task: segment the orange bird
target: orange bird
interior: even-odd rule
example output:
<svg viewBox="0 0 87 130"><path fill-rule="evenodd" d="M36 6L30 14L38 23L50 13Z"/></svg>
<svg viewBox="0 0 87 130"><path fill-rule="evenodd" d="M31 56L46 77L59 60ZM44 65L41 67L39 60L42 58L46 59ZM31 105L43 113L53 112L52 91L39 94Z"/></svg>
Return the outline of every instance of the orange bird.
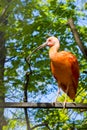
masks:
<svg viewBox="0 0 87 130"><path fill-rule="evenodd" d="M59 89L61 88L73 101L75 98L75 97L77 90L78 85L79 73L79 67L77 59L72 53L64 51L59 51L58 53L59 47L60 49L60 44L58 39L56 37L52 36L53 37L49 37L46 42L41 45L35 49L32 53L46 46L46 45L50 47L49 53L49 57L51 61L51 69L52 73L56 80L58 84ZM66 100L66 96L65 98L64 105L65 105Z"/></svg>

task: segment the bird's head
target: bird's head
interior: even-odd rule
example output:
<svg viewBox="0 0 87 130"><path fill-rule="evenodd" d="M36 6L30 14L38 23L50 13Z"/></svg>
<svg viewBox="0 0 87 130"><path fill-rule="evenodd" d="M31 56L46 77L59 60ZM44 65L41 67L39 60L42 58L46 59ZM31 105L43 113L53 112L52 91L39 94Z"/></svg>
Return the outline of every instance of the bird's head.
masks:
<svg viewBox="0 0 87 130"><path fill-rule="evenodd" d="M46 41L46 42L39 46L33 51L35 51L39 50L45 47L46 46L52 47L53 46L57 46L59 49L60 46L59 41L56 37L53 36L49 37Z"/></svg>
<svg viewBox="0 0 87 130"><path fill-rule="evenodd" d="M61 47L60 46L59 41L56 37L52 36L53 37L49 37L46 41L46 45L50 47L55 46Z"/></svg>
<svg viewBox="0 0 87 130"><path fill-rule="evenodd" d="M31 53L27 58L28 61L30 59L32 54L37 51L45 47L46 46L52 47L55 46L57 48L61 47L60 46L59 41L56 37L53 36L49 37L46 41L46 42L34 49Z"/></svg>

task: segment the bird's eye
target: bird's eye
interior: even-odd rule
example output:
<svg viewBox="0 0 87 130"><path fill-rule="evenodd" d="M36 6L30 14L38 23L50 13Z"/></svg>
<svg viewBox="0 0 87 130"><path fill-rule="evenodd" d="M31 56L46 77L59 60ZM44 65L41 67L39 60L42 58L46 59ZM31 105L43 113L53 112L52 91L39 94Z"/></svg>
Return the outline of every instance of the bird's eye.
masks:
<svg viewBox="0 0 87 130"><path fill-rule="evenodd" d="M50 39L47 41L51 42L53 40Z"/></svg>

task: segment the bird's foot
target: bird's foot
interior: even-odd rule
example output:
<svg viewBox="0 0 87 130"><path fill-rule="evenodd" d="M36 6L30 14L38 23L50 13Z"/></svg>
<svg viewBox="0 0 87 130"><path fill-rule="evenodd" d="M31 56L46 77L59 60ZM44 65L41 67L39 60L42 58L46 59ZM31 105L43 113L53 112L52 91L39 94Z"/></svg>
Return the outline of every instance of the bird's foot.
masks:
<svg viewBox="0 0 87 130"><path fill-rule="evenodd" d="M67 101L66 103L66 99L63 103L63 107L65 110L66 105Z"/></svg>
<svg viewBox="0 0 87 130"><path fill-rule="evenodd" d="M71 103L74 104L76 107L76 103L74 102Z"/></svg>
<svg viewBox="0 0 87 130"><path fill-rule="evenodd" d="M58 98L55 98L57 99L53 102L51 103L55 106L56 103L58 103Z"/></svg>
<svg viewBox="0 0 87 130"><path fill-rule="evenodd" d="M63 103L63 107L65 110L66 106L67 100L66 102L66 99ZM71 103L75 106L76 106L76 103L74 102Z"/></svg>
<svg viewBox="0 0 87 130"><path fill-rule="evenodd" d="M52 102L52 105L55 106L56 104L56 102Z"/></svg>
<svg viewBox="0 0 87 130"><path fill-rule="evenodd" d="M75 99L74 98L72 104L76 105Z"/></svg>

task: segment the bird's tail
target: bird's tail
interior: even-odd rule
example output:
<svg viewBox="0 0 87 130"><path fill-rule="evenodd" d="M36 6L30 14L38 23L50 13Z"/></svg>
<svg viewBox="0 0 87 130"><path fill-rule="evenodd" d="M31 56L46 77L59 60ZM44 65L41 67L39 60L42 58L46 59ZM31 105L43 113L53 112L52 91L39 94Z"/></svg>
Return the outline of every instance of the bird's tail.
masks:
<svg viewBox="0 0 87 130"><path fill-rule="evenodd" d="M77 89L77 83L76 85L73 81L73 83L69 85L69 89L67 95L73 100L74 100L76 95Z"/></svg>

